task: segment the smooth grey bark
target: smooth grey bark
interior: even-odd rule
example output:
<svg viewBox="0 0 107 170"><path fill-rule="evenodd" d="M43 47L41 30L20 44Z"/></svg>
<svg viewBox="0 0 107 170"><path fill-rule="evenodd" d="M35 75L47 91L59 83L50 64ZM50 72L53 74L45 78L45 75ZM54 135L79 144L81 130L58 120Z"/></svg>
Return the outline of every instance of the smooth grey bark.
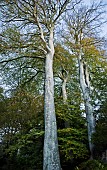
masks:
<svg viewBox="0 0 107 170"><path fill-rule="evenodd" d="M62 95L64 104L67 104L67 93L66 86L68 78L68 74L66 70L65 69L61 71L64 73L62 73L60 77L61 77L62 81Z"/></svg>
<svg viewBox="0 0 107 170"><path fill-rule="evenodd" d="M42 8L43 2L42 5L38 3L39 6L42 11L41 15L39 15L37 14L41 11L38 12L37 4L35 3L34 15L40 32L40 36L43 43L42 45L44 46L44 51L46 55L45 62L45 88L44 97L45 95L44 102L44 109L45 129L44 144L43 161L43 170L59 170L61 169L59 155L58 147L57 130L56 119L54 101L54 86L53 71L53 67L54 47L54 35L53 37L54 31L54 27L56 22L64 11L65 11L65 8L69 2L69 0L65 0L62 4L58 1L56 1L56 4L50 1L47 1L46 6L44 3L45 8L46 7L47 13L45 13L45 9L43 6ZM45 39L44 32L44 27L48 30L48 34L47 35ZM42 22L40 21L43 14L45 16L42 18Z"/></svg>
<svg viewBox="0 0 107 170"><path fill-rule="evenodd" d="M62 83L62 91L63 101L65 105L67 102L67 94L66 87L67 79L64 79Z"/></svg>
<svg viewBox="0 0 107 170"><path fill-rule="evenodd" d="M68 77L64 77L63 81L62 82L62 93L63 99L63 103L67 105L68 101L67 103L67 93L66 86ZM66 120L65 123L65 128L70 128L70 124L69 120Z"/></svg>
<svg viewBox="0 0 107 170"><path fill-rule="evenodd" d="M61 170L59 154L58 147L57 131L56 118L55 112L54 99L54 87L53 70L53 60L54 52L53 35L53 29L51 29L50 34L49 45L49 49L50 49L46 56L45 65L45 94L44 109L45 125L45 129L44 146L44 151L43 156L44 154L43 166L43 170Z"/></svg>
<svg viewBox="0 0 107 170"><path fill-rule="evenodd" d="M63 103L67 105L68 101L67 103L67 92L66 88L68 77L68 72L64 69L62 69L62 71L60 75L59 76L62 81L62 91ZM65 121L65 127L68 128L70 127L70 125L69 121Z"/></svg>
<svg viewBox="0 0 107 170"><path fill-rule="evenodd" d="M37 14L37 7L35 4L35 8L34 13L39 30L41 35L40 36L44 46L44 51L46 55L45 60L45 80L44 99L44 114L45 130L44 141L43 160L43 170L61 170L59 154L58 145L57 131L56 118L55 112L54 97L54 87L53 70L53 66L54 48L54 24L51 22L49 25L48 32L49 30L49 37L47 40L45 39L43 30L42 25L39 20L39 18Z"/></svg>
<svg viewBox="0 0 107 170"><path fill-rule="evenodd" d="M80 49L80 53L78 58L79 68L79 70L80 84L82 91L85 104L86 117L87 121L88 133L89 149L90 147L91 157L89 158L93 158L93 152L94 146L92 142L92 135L95 131L95 119L93 113L93 107L91 103L90 90L90 86L89 75L87 65L83 60L82 57L82 52Z"/></svg>
<svg viewBox="0 0 107 170"><path fill-rule="evenodd" d="M66 87L67 81L67 77L64 77L62 83L62 89L63 103L66 104L67 104L67 92ZM70 126L69 121L65 121L65 128L69 128Z"/></svg>
<svg viewBox="0 0 107 170"><path fill-rule="evenodd" d="M79 73L80 85L82 90L84 101L86 113L87 122L88 132L89 148L90 146L91 157L93 157L93 149L94 147L91 140L93 132L95 131L95 121L93 113L93 107L91 103L90 87L89 83L90 83L89 79L89 75L87 67L87 65L84 60L82 52L83 52L81 48L83 47L83 48L87 46L87 47L91 45L91 43L86 43L85 45L83 40L84 40L90 37L91 34L91 38L94 37L93 34L96 29L96 28L100 27L101 24L105 22L102 20L104 12L104 10L102 10L104 6L100 3L91 3L93 4L89 7L81 6L81 5L74 7L73 13L69 14L68 21L67 20L68 30L71 36L69 40L69 36L67 38L67 43L70 45L71 42L71 46L72 48L74 43L74 50L73 50L78 56L79 69ZM68 41L70 42L69 44Z"/></svg>

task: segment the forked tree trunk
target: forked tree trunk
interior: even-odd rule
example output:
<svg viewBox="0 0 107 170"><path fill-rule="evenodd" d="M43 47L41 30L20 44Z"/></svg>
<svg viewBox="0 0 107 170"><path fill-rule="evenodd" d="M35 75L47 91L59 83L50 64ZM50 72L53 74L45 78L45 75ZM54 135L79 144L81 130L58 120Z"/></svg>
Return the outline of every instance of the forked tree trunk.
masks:
<svg viewBox="0 0 107 170"><path fill-rule="evenodd" d="M62 91L61 89L63 99L63 103L66 104L67 104L67 92L66 88L68 77L68 73L62 66L62 69L59 75L59 77L62 81Z"/></svg>
<svg viewBox="0 0 107 170"><path fill-rule="evenodd" d="M68 78L68 74L67 71L65 75L62 75L62 91L63 103L67 105L68 101L67 103L67 92L66 87ZM65 128L69 128L70 127L70 123L69 120L66 120L65 123Z"/></svg>
<svg viewBox="0 0 107 170"><path fill-rule="evenodd" d="M91 157L89 158L93 159L93 150L94 146L92 142L92 135L95 131L95 121L93 113L93 108L91 103L90 90L90 86L89 75L87 66L83 60L81 56L82 55L81 50L78 58L79 68L80 84L82 91L85 104L86 117L87 121L88 133L89 149L90 147Z"/></svg>
<svg viewBox="0 0 107 170"><path fill-rule="evenodd" d="M53 40L53 36L50 35L49 48L50 46L50 52L48 52L46 56L45 67L45 98L44 109L45 125L45 129L44 146L44 152L43 170L61 170L60 163L58 147L57 131L56 118L55 112L54 99L54 87L53 70L53 61L54 51ZM51 33L53 34L52 31Z"/></svg>

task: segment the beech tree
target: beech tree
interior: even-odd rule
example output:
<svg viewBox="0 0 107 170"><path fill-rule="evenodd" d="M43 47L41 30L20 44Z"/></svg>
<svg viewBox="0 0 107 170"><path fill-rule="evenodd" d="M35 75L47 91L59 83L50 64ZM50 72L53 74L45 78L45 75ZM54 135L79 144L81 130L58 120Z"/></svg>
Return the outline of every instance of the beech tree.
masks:
<svg viewBox="0 0 107 170"><path fill-rule="evenodd" d="M7 1L1 2L0 7L1 7L3 22L10 24L10 27L12 24L17 25L18 29L19 27L20 32L25 32L28 28L29 27L31 32L30 33L30 38L32 38L31 34L36 32L41 44L40 46L36 46L36 51L42 51L42 56L36 52L34 55L28 52L30 51L26 49L29 45L29 42L26 43L26 48L24 44L25 41L23 41L10 45L9 42L4 41L4 37L2 35L2 50L9 51L13 54L13 50L18 54L20 50L18 51L19 47L20 49L22 48L21 52L25 53L26 52L25 58L36 58L36 57L45 59L45 90L44 97L45 95L44 103L44 107L45 127L44 148L44 162L43 169L46 170L54 169L58 170L61 169L60 164L59 154L58 150L57 131L55 112L54 99L54 89L53 72L53 68L54 46L54 33L55 25L56 25L59 18L65 11L67 6L70 2L70 0L53 1L47 0L40 1L36 0L28 1L30 0L13 0L11 1ZM9 57L8 60L4 61L2 59L2 63L5 62L9 62ZM24 39L28 40L28 33L27 31L27 35L26 39L24 36ZM23 57L22 53L20 54L22 55L17 58L21 58ZM77 1L73 3L74 7L77 2ZM16 60L16 55L14 59L12 57L12 60ZM34 51L34 48L32 48L31 51ZM72 4L71 7L72 9Z"/></svg>
<svg viewBox="0 0 107 170"><path fill-rule="evenodd" d="M68 107L68 116L65 113L65 117L68 117L70 116L70 107L69 109L70 103L68 99L68 96L71 98L71 93L70 96L69 96L68 87L70 84L72 87L73 77L75 80L74 76L75 77L74 75L76 70L74 69L76 68L75 63L76 65L74 58L74 56L67 50L69 49L65 49L60 43L58 43L55 48L55 52L54 65L54 72L56 73L54 73L58 82L60 83L60 94L58 94L62 97L63 101L63 106L64 104L67 109ZM65 128L71 128L70 124L70 120L69 119L64 121ZM72 62L72 66L71 68L71 64Z"/></svg>
<svg viewBox="0 0 107 170"><path fill-rule="evenodd" d="M67 92L66 88L69 75L69 71L70 73L72 69L72 67L70 67L69 63L71 62L69 61L73 62L70 60L71 58L71 54L65 49L63 49L65 48L60 45L62 44L57 44L55 48L55 53L54 64L55 76L58 78L60 78L62 86L61 84L61 92L60 96L61 95L63 99L63 103L66 104L67 104Z"/></svg>
<svg viewBox="0 0 107 170"><path fill-rule="evenodd" d="M92 135L95 131L95 123L94 112L92 102L91 94L90 77L89 66L87 62L87 57L85 54L84 50L84 46L83 42L87 37L94 38L95 41L91 42L85 44L86 48L91 45L93 45L90 43L96 44L95 31L97 27L98 29L103 22L104 24L104 22L101 17L103 16L104 12L103 8L102 10L103 5L101 3L97 4L94 3L89 7L81 5L78 7L73 9L75 10L73 11L71 15L70 13L68 19L66 19L66 21L68 28L68 34L65 35L66 42L71 49L72 51L77 57L79 69L79 77L80 85L82 92L84 100L86 116L87 120L88 136L89 146L91 154L91 158L93 158L93 152L94 146L91 139L92 137ZM71 37L68 36L71 35Z"/></svg>

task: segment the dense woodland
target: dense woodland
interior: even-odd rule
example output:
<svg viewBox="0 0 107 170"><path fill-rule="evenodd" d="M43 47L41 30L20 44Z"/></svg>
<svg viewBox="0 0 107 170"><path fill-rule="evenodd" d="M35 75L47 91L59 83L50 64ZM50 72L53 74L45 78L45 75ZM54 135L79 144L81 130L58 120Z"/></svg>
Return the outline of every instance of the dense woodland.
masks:
<svg viewBox="0 0 107 170"><path fill-rule="evenodd" d="M102 29L106 23L106 3L96 1L87 6L83 0L0 0L0 7L0 67L1 82L0 89L0 169L3 170L86 170L107 170L107 50L106 46L107 44L106 37L102 37Z"/></svg>

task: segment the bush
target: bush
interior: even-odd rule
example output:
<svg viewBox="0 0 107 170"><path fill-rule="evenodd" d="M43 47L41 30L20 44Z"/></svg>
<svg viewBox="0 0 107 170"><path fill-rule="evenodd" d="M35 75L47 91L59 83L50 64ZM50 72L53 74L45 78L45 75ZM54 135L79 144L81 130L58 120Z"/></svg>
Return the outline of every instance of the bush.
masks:
<svg viewBox="0 0 107 170"><path fill-rule="evenodd" d="M79 169L77 166L75 170L107 170L107 165L106 165L101 162L97 160L87 160L89 161L82 163L79 167Z"/></svg>

